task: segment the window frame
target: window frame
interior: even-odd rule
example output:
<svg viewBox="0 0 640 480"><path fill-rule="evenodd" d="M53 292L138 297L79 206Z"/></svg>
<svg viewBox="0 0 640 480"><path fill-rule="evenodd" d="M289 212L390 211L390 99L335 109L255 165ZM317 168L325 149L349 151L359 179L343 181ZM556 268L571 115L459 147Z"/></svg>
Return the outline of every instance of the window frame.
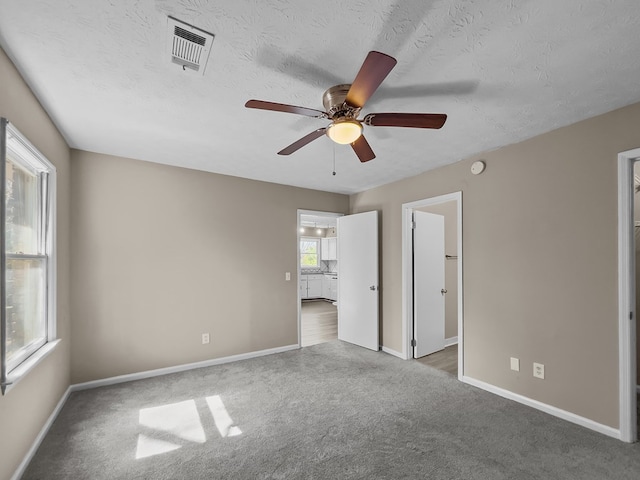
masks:
<svg viewBox="0 0 640 480"><path fill-rule="evenodd" d="M321 270L321 238L319 237L299 236L299 259L298 259L300 266L301 270ZM302 253L301 243L304 241L311 241L316 242L317 246L317 266L306 266L302 264L302 259L303 251Z"/></svg>
<svg viewBox="0 0 640 480"><path fill-rule="evenodd" d="M60 341L57 337L56 274L56 170L55 166L27 140L25 136L5 118L0 118L0 225L3 230L0 240L0 388L3 395L50 353ZM44 283L44 291L45 339L21 356L9 369L6 360L7 348L6 281L7 257L14 258L43 258L45 266ZM14 148L21 150L18 165L22 167L28 166L38 173L38 240L39 246L37 254L7 253L5 240L6 218L6 176L7 152L10 142L17 142Z"/></svg>

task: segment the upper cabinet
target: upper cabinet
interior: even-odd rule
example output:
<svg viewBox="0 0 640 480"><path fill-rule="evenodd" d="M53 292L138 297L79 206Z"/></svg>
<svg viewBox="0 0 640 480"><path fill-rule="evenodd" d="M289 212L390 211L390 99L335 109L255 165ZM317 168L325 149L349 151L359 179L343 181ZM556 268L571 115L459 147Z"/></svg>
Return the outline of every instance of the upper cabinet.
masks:
<svg viewBox="0 0 640 480"><path fill-rule="evenodd" d="M321 260L337 260L337 239L338 238L334 237L321 238Z"/></svg>

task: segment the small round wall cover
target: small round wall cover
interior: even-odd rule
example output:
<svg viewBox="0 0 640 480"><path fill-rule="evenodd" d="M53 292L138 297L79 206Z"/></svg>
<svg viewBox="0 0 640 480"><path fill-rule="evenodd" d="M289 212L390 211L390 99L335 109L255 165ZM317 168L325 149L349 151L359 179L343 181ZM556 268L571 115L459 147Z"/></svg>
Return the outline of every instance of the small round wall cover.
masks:
<svg viewBox="0 0 640 480"><path fill-rule="evenodd" d="M477 161L472 164L471 169L472 174L477 175L481 174L485 169L486 166L484 161Z"/></svg>

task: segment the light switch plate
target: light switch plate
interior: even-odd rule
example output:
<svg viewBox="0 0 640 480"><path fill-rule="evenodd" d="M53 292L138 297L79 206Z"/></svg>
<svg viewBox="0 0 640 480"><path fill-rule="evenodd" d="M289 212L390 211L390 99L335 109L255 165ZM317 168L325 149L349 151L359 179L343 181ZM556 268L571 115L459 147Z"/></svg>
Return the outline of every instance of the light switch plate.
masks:
<svg viewBox="0 0 640 480"><path fill-rule="evenodd" d="M511 370L518 371L520 370L520 363L518 358L511 357L510 360L510 366Z"/></svg>
<svg viewBox="0 0 640 480"><path fill-rule="evenodd" d="M285 281L290 281L291 279L291 274L290 272L286 272L285 275Z"/></svg>

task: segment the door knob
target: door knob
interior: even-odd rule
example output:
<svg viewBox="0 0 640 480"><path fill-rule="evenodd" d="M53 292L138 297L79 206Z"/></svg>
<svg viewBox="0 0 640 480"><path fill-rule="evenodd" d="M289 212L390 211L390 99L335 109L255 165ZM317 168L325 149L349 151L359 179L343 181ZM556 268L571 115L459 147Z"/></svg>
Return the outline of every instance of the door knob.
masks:
<svg viewBox="0 0 640 480"><path fill-rule="evenodd" d="M370 290L374 291L378 288L374 285L373 285L369 287L370 289Z"/></svg>
<svg viewBox="0 0 640 480"><path fill-rule="evenodd" d="M447 293L447 290L443 288L442 290L441 288L441 294L443 295Z"/></svg>

